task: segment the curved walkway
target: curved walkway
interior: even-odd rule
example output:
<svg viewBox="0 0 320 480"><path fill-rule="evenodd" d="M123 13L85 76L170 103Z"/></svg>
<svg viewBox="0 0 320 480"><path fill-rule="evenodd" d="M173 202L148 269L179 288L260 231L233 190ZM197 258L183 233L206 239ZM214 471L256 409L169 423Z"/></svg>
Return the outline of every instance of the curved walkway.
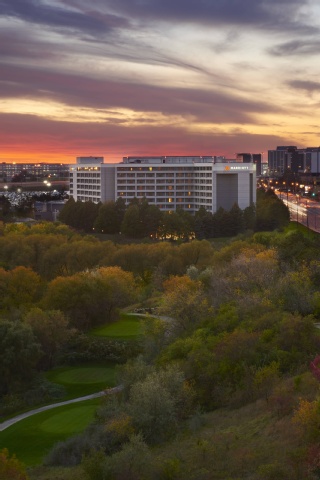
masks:
<svg viewBox="0 0 320 480"><path fill-rule="evenodd" d="M121 385L93 394L53 404L48 405L34 409L19 415L0 423L0 432L8 428L12 425L24 419L41 412L61 406L78 402L92 399L100 397L109 394L115 393L121 391L123 387ZM161 316L149 314L137 313L128 313L129 315L138 316L151 317L158 318L165 321L173 320L169 317Z"/></svg>
<svg viewBox="0 0 320 480"><path fill-rule="evenodd" d="M3 431L12 425L28 417L41 412L61 406L65 405L79 402L96 398L101 397L107 394L115 393L121 390L123 386L118 386L99 392L85 396L57 403L48 405L29 411L7 420L0 424L0 432Z"/></svg>

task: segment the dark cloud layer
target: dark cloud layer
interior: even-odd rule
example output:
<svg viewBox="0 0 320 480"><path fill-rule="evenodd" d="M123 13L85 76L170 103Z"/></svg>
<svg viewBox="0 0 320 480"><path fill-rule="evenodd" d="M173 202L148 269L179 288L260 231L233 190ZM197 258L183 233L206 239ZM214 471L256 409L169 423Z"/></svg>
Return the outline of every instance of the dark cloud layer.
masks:
<svg viewBox="0 0 320 480"><path fill-rule="evenodd" d="M3 16L14 17L33 23L47 25L52 27L69 28L83 31L95 36L99 34L108 32L111 28L128 28L133 18L138 24L144 21L163 21L177 23L196 23L219 26L228 25L256 28L295 30L307 28L303 18L299 13L303 6L308 4L308 0L174 0L96 0L90 4L82 0L63 0L64 8L53 1L51 6L41 0L0 0L0 10Z"/></svg>
<svg viewBox="0 0 320 480"><path fill-rule="evenodd" d="M128 21L118 16L110 14L101 14L101 12L92 10L85 12L77 11L60 7L53 3L49 5L40 0L0 0L0 8L1 16L17 18L26 22L43 25L53 28L62 28L80 31L95 36L106 33L116 27L128 27Z"/></svg>
<svg viewBox="0 0 320 480"><path fill-rule="evenodd" d="M302 7L308 3L307 0L195 0L147 0L143 1L139 0L100 0L101 5L107 5L115 11L133 18L143 19L172 21L176 23L183 22L199 23L222 26L227 24L229 25L250 26L256 28L264 28L276 29L281 27L286 29L299 28L305 28L305 24L302 17L299 17L299 12Z"/></svg>

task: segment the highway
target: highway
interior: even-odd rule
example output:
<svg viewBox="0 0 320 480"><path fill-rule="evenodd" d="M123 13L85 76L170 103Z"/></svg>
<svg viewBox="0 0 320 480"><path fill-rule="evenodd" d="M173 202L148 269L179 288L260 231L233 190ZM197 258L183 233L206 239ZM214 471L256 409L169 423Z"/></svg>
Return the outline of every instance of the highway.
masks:
<svg viewBox="0 0 320 480"><path fill-rule="evenodd" d="M310 197L301 196L290 192L280 192L279 190L275 190L277 195L288 207L290 211L290 215L291 221L295 221L307 227L312 230L320 233L320 203L314 200Z"/></svg>

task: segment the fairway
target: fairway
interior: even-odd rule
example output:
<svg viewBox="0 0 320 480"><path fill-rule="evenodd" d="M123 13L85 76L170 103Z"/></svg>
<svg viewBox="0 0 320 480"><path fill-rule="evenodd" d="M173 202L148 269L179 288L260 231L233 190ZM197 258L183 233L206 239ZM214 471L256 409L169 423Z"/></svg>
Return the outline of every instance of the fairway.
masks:
<svg viewBox="0 0 320 480"><path fill-rule="evenodd" d="M94 413L100 402L100 398L59 407L54 409L36 414L17 423L0 433L0 444L1 448L8 448L10 454L14 454L28 466L40 464L45 456L56 442L63 440L71 436L84 430L94 417Z"/></svg>
<svg viewBox="0 0 320 480"><path fill-rule="evenodd" d="M87 395L93 393L106 389L106 388L114 386L115 380L115 376L114 374L115 366L112 364L106 366L96 365L86 365L71 367L59 367L47 372L46 373L46 378L51 382L59 384L64 386L67 394L65 398L69 399Z"/></svg>
<svg viewBox="0 0 320 480"><path fill-rule="evenodd" d="M142 334L141 318L138 316L133 316L122 314L120 320L113 323L98 327L92 330L90 334L94 336L117 339L124 339L128 340L137 338L138 336Z"/></svg>

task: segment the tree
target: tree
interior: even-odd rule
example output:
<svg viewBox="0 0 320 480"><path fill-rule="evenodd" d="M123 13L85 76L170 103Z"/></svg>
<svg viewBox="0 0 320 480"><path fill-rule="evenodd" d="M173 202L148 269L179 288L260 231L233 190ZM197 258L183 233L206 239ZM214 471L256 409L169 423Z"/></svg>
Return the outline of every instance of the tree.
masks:
<svg viewBox="0 0 320 480"><path fill-rule="evenodd" d="M174 366L171 366L166 369L150 373L144 380L136 382L131 388L127 411L132 418L132 422L137 431L143 435L147 443L159 443L175 432L180 420L187 417L191 413L192 397L192 391L186 387L185 380L183 373Z"/></svg>
<svg viewBox="0 0 320 480"><path fill-rule="evenodd" d="M112 200L101 205L99 209L98 214L94 223L94 231L99 232L110 234L116 234L120 232L121 224L117 207L116 203Z"/></svg>
<svg viewBox="0 0 320 480"><path fill-rule="evenodd" d="M15 391L30 381L34 374L36 365L40 355L40 346L35 337L30 326L26 325L18 321L14 322L6 320L0 320L0 375L1 379L0 386L0 393L4 394Z"/></svg>
<svg viewBox="0 0 320 480"><path fill-rule="evenodd" d="M208 303L204 293L202 283L198 281L193 281L187 275L180 277L172 277L164 282L165 293L163 298L163 302L160 308L160 312L165 315L172 317L169 327L174 336L178 335L185 334L195 329L198 323L206 318L210 311Z"/></svg>
<svg viewBox="0 0 320 480"><path fill-rule="evenodd" d="M125 236L133 238L137 238L141 237L143 231L142 229L143 227L140 221L139 209L138 205L130 205L127 209L124 216L121 227L121 231Z"/></svg>
<svg viewBox="0 0 320 480"><path fill-rule="evenodd" d="M63 207L59 213L58 217L59 221L60 221L68 225L73 225L73 218L75 211L75 207L76 203L73 197L70 197Z"/></svg>
<svg viewBox="0 0 320 480"><path fill-rule="evenodd" d="M200 240L205 239L213 238L213 217L212 213L207 211L202 205L199 210L195 213L194 227L196 238Z"/></svg>
<svg viewBox="0 0 320 480"><path fill-rule="evenodd" d="M260 231L269 230L273 230L277 228L282 228L288 224L290 220L290 213L288 208L276 195L271 189L266 192L259 190L257 192L256 217L256 230Z"/></svg>
<svg viewBox="0 0 320 480"><path fill-rule="evenodd" d="M76 274L69 277L59 277L50 282L43 302L47 309L62 310L70 320L71 325L81 330L86 330L97 324L113 320L117 309L130 304L139 292L133 276L130 272L126 272L118 267L101 267L100 269L96 269Z"/></svg>
<svg viewBox="0 0 320 480"><path fill-rule="evenodd" d="M158 234L160 238L165 239L169 239L173 240L180 239L188 239L194 234L193 229L188 219L184 217L181 213L177 212L165 212L162 217L162 220L158 230Z"/></svg>
<svg viewBox="0 0 320 480"><path fill-rule="evenodd" d="M69 328L69 321L61 311L56 310L44 311L39 308L34 308L25 315L23 320L25 324L30 326L37 340L41 346L42 351L42 355L39 361L39 367L46 370L52 367L57 354L62 351L64 347L70 340L75 332L75 331Z"/></svg>
<svg viewBox="0 0 320 480"><path fill-rule="evenodd" d="M40 297L40 291L42 284L42 282L39 276L29 268L21 267L17 267L6 274L2 271L2 281L0 287L2 291L2 297L0 300L0 304L1 308L7 311L15 309L22 309L27 308L34 304Z"/></svg>
<svg viewBox="0 0 320 480"><path fill-rule="evenodd" d="M9 451L5 448L0 451L0 476L1 480L29 480L26 472L25 467L22 462L19 461L15 456L16 455L9 456Z"/></svg>

